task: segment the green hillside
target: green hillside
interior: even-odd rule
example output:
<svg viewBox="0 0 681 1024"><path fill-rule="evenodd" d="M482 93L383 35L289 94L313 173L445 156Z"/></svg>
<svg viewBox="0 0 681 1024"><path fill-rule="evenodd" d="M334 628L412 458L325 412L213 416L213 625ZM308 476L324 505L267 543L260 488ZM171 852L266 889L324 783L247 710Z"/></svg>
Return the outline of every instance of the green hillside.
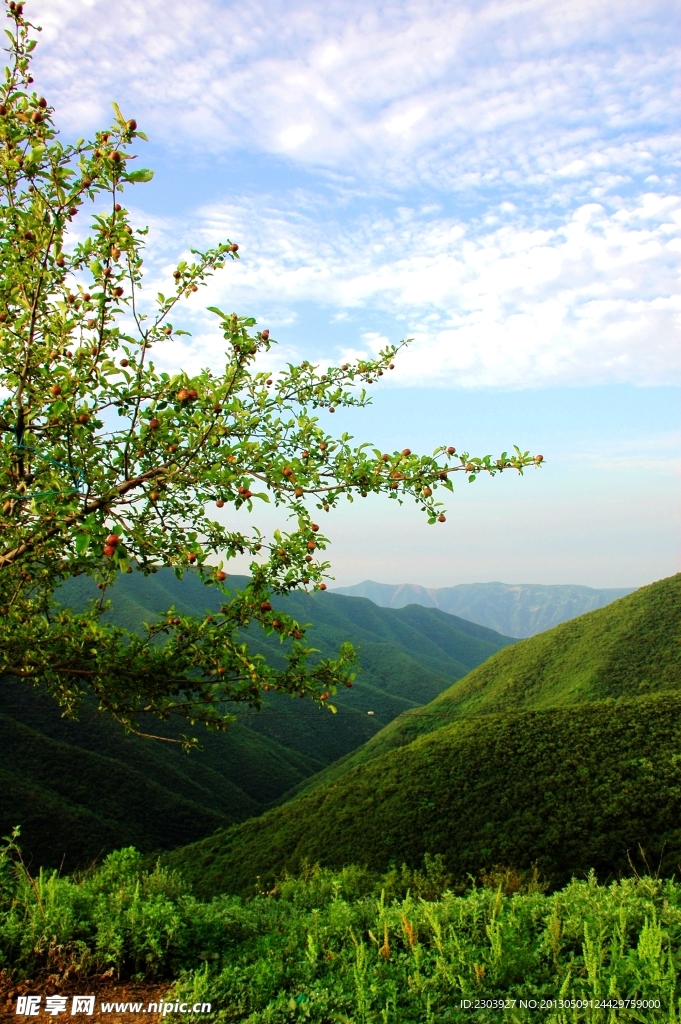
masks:
<svg viewBox="0 0 681 1024"><path fill-rule="evenodd" d="M643 589L607 607L499 653L420 711L408 713L329 774L315 777L315 788L282 806L173 855L172 861L191 874L202 892L246 889L258 875L268 879L286 868L295 870L305 858L334 868L353 861L383 870L392 860L417 866L425 852L441 853L456 876L502 864L524 869L534 862L555 885L593 866L602 876L626 870L641 845L664 871L677 870L681 849L681 575Z"/></svg>
<svg viewBox="0 0 681 1024"><path fill-rule="evenodd" d="M426 702L510 640L488 630L429 609L381 610L367 601L320 594L290 596L286 608L302 622L315 622L313 643L328 655L348 638L362 647L360 658L365 670L352 690L343 691L337 716L308 703L276 695L261 712L238 710L238 720L225 735L201 733L202 751L187 755L175 746L125 735L120 727L86 705L78 722L64 720L53 700L16 679L0 679L0 836L21 823L23 847L37 863L74 868L117 846L133 844L145 852L182 845L259 814L329 764L365 742L395 716ZM135 629L172 605L184 613L199 614L218 605L218 592L204 587L194 573L179 581L171 570L147 578L135 573L121 577L114 589L110 619ZM78 606L94 593L92 582L81 576L60 591L62 602ZM253 646L274 659L281 657L280 646L254 635Z"/></svg>
<svg viewBox="0 0 681 1024"><path fill-rule="evenodd" d="M354 766L463 717L564 706L616 697L640 695L681 688L681 573L638 590L608 606L562 624L543 634L520 642L499 652L438 696L426 707L404 713L367 743L314 778L309 785L317 785L338 777Z"/></svg>

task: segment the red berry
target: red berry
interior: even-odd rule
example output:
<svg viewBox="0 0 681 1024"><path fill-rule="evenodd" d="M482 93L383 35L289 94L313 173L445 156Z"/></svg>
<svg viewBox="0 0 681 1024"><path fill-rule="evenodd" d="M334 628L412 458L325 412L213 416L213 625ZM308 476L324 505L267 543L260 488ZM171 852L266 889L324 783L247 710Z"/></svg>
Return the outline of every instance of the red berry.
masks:
<svg viewBox="0 0 681 1024"><path fill-rule="evenodd" d="M149 425L151 429L157 429L160 425L160 421L156 418L152 418L150 421Z"/></svg>
<svg viewBox="0 0 681 1024"><path fill-rule="evenodd" d="M266 329L261 332L261 336L264 340L268 340L269 338L269 333L270 335L269 329Z"/></svg>
<svg viewBox="0 0 681 1024"><path fill-rule="evenodd" d="M318 532L319 528L318 524L313 524L315 523L311 524L311 528L313 532Z"/></svg>
<svg viewBox="0 0 681 1024"><path fill-rule="evenodd" d="M438 516L438 521L441 522L445 522L446 520L446 518L443 513Z"/></svg>
<svg viewBox="0 0 681 1024"><path fill-rule="evenodd" d="M319 583L319 589L322 590L326 590L327 588L325 583L321 583L320 585Z"/></svg>
<svg viewBox="0 0 681 1024"><path fill-rule="evenodd" d="M267 612L272 610L272 606L270 602L268 601L263 601L261 604L260 608L262 612Z"/></svg>
<svg viewBox="0 0 681 1024"><path fill-rule="evenodd" d="M219 509L220 508L224 507L225 502L221 499L216 500L216 505Z"/></svg>
<svg viewBox="0 0 681 1024"><path fill-rule="evenodd" d="M223 571L218 571L216 574L216 578L220 581L224 581L227 577L227 573Z"/></svg>
<svg viewBox="0 0 681 1024"><path fill-rule="evenodd" d="M108 557L112 557L115 552L115 547L109 545L103 546L103 554Z"/></svg>
<svg viewBox="0 0 681 1024"><path fill-rule="evenodd" d="M118 544L120 540L119 536L114 534L110 534L105 541L106 546L114 546L114 547Z"/></svg>
<svg viewBox="0 0 681 1024"><path fill-rule="evenodd" d="M411 450L407 448L406 448L402 451L402 455L404 456L408 456L411 454Z"/></svg>
<svg viewBox="0 0 681 1024"><path fill-rule="evenodd" d="M187 557L189 562L191 563L195 562L197 557L195 553L191 552L190 552Z"/></svg>
<svg viewBox="0 0 681 1024"><path fill-rule="evenodd" d="M451 446L447 448L447 452L450 456L455 454L457 452L456 451L455 447Z"/></svg>
<svg viewBox="0 0 681 1024"><path fill-rule="evenodd" d="M53 396L57 396L61 394L61 387L58 385L53 385L50 389L50 391Z"/></svg>

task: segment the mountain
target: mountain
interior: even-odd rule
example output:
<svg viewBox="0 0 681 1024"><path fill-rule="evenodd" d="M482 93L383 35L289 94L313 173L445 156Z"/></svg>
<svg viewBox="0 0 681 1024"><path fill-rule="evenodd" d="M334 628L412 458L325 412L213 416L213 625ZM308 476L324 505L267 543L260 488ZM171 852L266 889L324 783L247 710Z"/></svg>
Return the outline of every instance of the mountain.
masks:
<svg viewBox="0 0 681 1024"><path fill-rule="evenodd" d="M63 865L66 871L89 862L116 846L135 845L144 852L179 846L256 815L337 759L361 745L395 717L424 704L512 640L433 609L379 609L367 600L322 594L297 594L275 602L303 622L316 623L309 635L324 657L334 652L345 639L359 644L362 669L353 688L340 695L337 715L277 694L260 713L234 708L238 720L226 734L200 733L203 751L187 755L173 745L128 735L87 701L77 723L62 718L55 701L24 683L7 677L0 680L0 836L21 823L23 848L36 864ZM180 612L199 615L219 607L220 593L203 585L195 572L178 581L171 569L146 578L138 573L121 576L114 587L110 620L134 630L173 606ZM59 596L61 603L80 608L97 591L92 581L80 576L64 585ZM280 660L280 644L258 634L250 636L254 650ZM235 589L247 583L242 576L230 581ZM179 724L168 729L169 737L182 731Z"/></svg>
<svg viewBox="0 0 681 1024"><path fill-rule="evenodd" d="M681 574L641 589L609 606L505 649L449 688L427 706L401 716L359 750L317 777L308 791L260 816L171 855L170 861L191 877L200 892L245 891L258 875L267 882L286 869L296 870L305 859L335 868L351 861L384 870L392 861L417 867L425 853L442 854L449 870L458 878L499 864L524 869L535 863L552 884L560 885L572 875L595 868L601 876L626 871L641 847L663 872L678 870L681 844Z"/></svg>
<svg viewBox="0 0 681 1024"><path fill-rule="evenodd" d="M391 585L365 581L354 586L333 589L333 593L367 598L382 607L401 608L411 604L435 608L496 630L507 636L525 638L547 630L565 621L605 606L615 600L632 592L634 588L612 589L596 589L575 585L512 585L500 583L464 584L446 588L431 589L412 584Z"/></svg>

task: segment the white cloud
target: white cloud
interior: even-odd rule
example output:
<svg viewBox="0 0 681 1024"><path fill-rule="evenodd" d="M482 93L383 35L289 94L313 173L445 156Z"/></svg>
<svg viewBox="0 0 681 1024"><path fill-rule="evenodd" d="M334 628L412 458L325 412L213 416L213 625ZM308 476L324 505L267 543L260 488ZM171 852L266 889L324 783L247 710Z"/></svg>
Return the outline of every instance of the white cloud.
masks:
<svg viewBox="0 0 681 1024"><path fill-rule="evenodd" d="M678 96L678 48L673 38L673 0L588 0L481 0L416 0L406 5L384 5L356 0L332 0L320 7L296 0L264 0L246 5L218 0L148 0L143 5L131 0L33 0L32 6L45 29L38 57L41 74L74 129L107 116L108 102L114 98L169 145L230 152L237 146L266 152L293 151L298 161L339 169L358 180L399 186L409 179L449 187L505 183L507 187L559 178L569 181L616 174L652 173L655 163L674 162L679 144L673 114Z"/></svg>
<svg viewBox="0 0 681 1024"><path fill-rule="evenodd" d="M151 254L152 277L161 280L189 242L236 238L243 258L190 305L197 336L171 358L211 362L219 348L212 323L199 310L210 302L267 317L273 329L302 321L304 308L322 310L334 329L335 352L371 350L370 336L414 335L415 343L400 361L395 381L493 387L614 381L667 383L681 379L679 347L681 222L678 127L673 118L680 90L673 0L413 0L408 4L331 0L320 7L301 0L262 0L245 5L229 0L119 0L31 0L35 20L45 25L36 63L47 94L74 131L100 123L113 97L182 163L189 152L225 155L245 151L273 171L231 203L214 202L195 212L191 224L157 217ZM321 171L297 191L277 186L282 167ZM295 358L300 346L289 344L276 358ZM331 355L323 340L319 355Z"/></svg>
<svg viewBox="0 0 681 1024"><path fill-rule="evenodd" d="M399 360L394 383L510 387L617 382L644 384L681 383L681 289L678 270L681 241L681 197L648 194L632 199L582 205L548 227L509 206L488 211L484 217L464 223L431 211L397 209L393 216L367 217L349 225L334 221L330 210L306 201L282 211L266 201L203 208L189 224L152 231L152 292L166 288L173 266L164 255L187 233L198 230L198 243L210 245L227 236L240 240L242 259L219 274L189 303L188 316L196 325L197 337L191 344L191 363L213 364L211 353L221 352L211 317L200 311L210 304L264 318L273 332L302 321L314 310L336 326L333 343L290 344L271 357L274 366L290 358L348 358L354 353L368 354L409 335L416 340ZM380 329L359 326L368 314ZM345 339L338 348L338 330Z"/></svg>

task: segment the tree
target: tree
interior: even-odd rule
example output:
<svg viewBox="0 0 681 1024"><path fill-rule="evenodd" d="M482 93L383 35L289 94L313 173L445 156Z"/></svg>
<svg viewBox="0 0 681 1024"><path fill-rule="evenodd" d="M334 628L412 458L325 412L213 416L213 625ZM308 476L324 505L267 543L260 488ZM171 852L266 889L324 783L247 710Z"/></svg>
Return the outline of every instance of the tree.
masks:
<svg viewBox="0 0 681 1024"><path fill-rule="evenodd" d="M0 669L49 690L67 715L75 715L87 693L129 730L139 732L143 716L180 717L221 728L231 720L225 708L235 700L258 706L268 688L327 702L339 684L351 682L354 651L346 644L335 660L313 661L303 626L272 608L270 597L297 588L324 589L326 538L308 509L328 514L343 496L383 492L394 500L416 499L431 524L445 521L436 488L452 489L452 474L477 475L540 464L542 457L521 453L479 459L443 446L430 458L406 450L385 454L344 434L335 439L322 428L316 410L367 404L365 389L391 368L399 346L386 348L377 358L322 370L304 361L273 377L258 367L274 341L250 318L213 309L225 338L225 372L170 375L155 369L152 349L180 331L171 321L177 304L238 256L238 244L228 241L178 264L167 295L159 294L153 309L140 295L145 230L133 228L122 202L124 189L152 179L151 170L135 169L134 141L145 137L114 103L115 123L92 140L63 146L54 127L53 108L31 88L30 61L36 42L20 3L8 3L10 57L0 97ZM134 569L146 575L171 565L179 576L191 568L225 596L220 614L199 619L168 613L139 635L101 622L107 591L119 573ZM252 513L258 501L273 501L293 523L267 540L258 529L238 530L236 511ZM54 595L62 581L84 573L96 580L102 595L82 612L59 606ZM286 655L285 669L276 669L249 651L243 631L253 625L280 636ZM239 594L228 591L223 564L244 552L253 556L251 584ZM93 205L92 234L73 245L68 229L87 204ZM212 511L225 506L230 510L227 526Z"/></svg>

